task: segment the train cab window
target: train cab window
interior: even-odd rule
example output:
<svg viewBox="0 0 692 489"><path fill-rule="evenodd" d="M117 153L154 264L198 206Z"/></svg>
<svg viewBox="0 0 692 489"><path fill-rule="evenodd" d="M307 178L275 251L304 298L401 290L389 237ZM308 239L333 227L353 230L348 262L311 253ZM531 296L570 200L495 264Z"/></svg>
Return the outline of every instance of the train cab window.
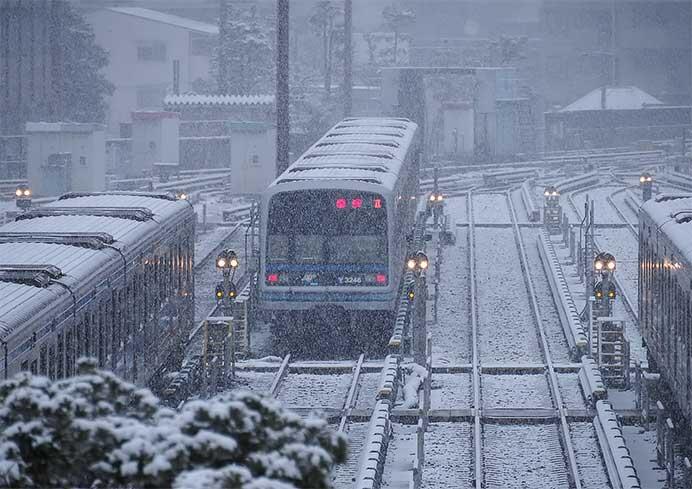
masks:
<svg viewBox="0 0 692 489"><path fill-rule="evenodd" d="M267 264L292 263L320 264L369 263L387 263L387 216L385 198L376 194L351 190L312 190L279 193L270 200L267 228Z"/></svg>

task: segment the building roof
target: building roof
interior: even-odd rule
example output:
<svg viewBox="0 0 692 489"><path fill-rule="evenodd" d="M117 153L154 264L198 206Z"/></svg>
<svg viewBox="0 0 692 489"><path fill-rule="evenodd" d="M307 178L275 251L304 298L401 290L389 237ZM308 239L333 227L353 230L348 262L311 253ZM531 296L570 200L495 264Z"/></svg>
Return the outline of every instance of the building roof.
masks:
<svg viewBox="0 0 692 489"><path fill-rule="evenodd" d="M273 105L275 100L274 95L206 95L190 93L191 94L171 95L167 95L164 100L164 105L172 106L189 105L203 105L207 106L222 105Z"/></svg>
<svg viewBox="0 0 692 489"><path fill-rule="evenodd" d="M182 28L187 30L205 34L218 35L219 30L217 25L211 24L169 14L154 10L138 7L113 7L106 9L114 12L137 17L148 20L162 23Z"/></svg>
<svg viewBox="0 0 692 489"><path fill-rule="evenodd" d="M569 112L599 110L640 110L652 106L658 106L665 105L661 101L640 89L633 86L625 86L621 87L601 87L594 90L560 110L559 112ZM605 100L602 99L605 94Z"/></svg>

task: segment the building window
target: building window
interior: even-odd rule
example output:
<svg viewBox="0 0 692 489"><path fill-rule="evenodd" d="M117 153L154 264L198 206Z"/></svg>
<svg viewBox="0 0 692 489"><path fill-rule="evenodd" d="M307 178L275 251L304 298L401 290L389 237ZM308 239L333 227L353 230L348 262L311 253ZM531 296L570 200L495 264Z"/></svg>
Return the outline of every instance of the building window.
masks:
<svg viewBox="0 0 692 489"><path fill-rule="evenodd" d="M81 156L80 155L79 161L81 166L86 166L87 163L86 158L87 157Z"/></svg>
<svg viewBox="0 0 692 489"><path fill-rule="evenodd" d="M166 87L155 85L153 86L145 86L137 88L137 108L142 109L159 109L163 104L163 100L166 94Z"/></svg>
<svg viewBox="0 0 692 489"><path fill-rule="evenodd" d="M137 46L137 57L139 61L147 61L159 62L166 61L166 44L162 41L140 41Z"/></svg>

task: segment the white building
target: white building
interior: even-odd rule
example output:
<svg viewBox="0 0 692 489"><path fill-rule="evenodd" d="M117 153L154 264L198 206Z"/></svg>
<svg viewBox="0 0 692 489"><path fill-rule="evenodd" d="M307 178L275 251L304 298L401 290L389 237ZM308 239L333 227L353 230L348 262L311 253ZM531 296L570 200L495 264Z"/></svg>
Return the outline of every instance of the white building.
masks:
<svg viewBox="0 0 692 489"><path fill-rule="evenodd" d="M93 27L97 42L110 54L110 63L105 70L107 78L115 85L115 92L111 98L107 124L110 135L118 135L121 123L131 123L131 112L137 110L160 110L163 106L163 98L173 89L175 60L179 63L179 91L184 92L190 90L192 82L201 78L208 78L211 56L218 34L218 26L171 15L149 9L133 7L103 8L88 14L87 19Z"/></svg>

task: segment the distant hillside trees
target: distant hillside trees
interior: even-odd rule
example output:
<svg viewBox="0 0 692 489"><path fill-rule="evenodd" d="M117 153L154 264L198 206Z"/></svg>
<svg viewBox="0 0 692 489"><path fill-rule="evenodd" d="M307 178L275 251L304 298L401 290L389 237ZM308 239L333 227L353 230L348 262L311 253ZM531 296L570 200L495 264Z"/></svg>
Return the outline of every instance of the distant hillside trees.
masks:
<svg viewBox="0 0 692 489"><path fill-rule="evenodd" d="M331 488L331 470L334 464L344 462L346 454L346 438L328 428L324 420L306 420L281 408L277 401L247 392L232 392L212 399L188 402L178 411L163 408L150 392L122 381L112 373L98 370L93 361L80 360L77 377L56 381L24 373L0 384L0 487L83 487L88 488L126 487L130 489L161 487L185 488L306 489Z"/></svg>

